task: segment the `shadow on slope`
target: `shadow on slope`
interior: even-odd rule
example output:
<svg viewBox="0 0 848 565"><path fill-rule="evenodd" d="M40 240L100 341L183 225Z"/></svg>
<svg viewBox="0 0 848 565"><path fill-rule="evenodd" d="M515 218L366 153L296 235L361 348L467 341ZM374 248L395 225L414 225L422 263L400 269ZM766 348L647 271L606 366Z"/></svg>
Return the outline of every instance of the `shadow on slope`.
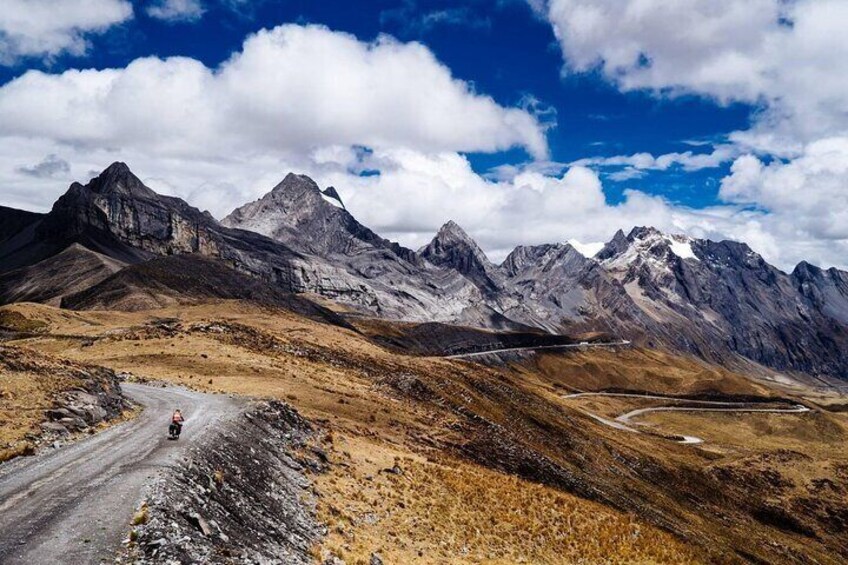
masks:
<svg viewBox="0 0 848 565"><path fill-rule="evenodd" d="M184 254L161 258L125 268L92 287L62 299L61 307L75 310L118 310L131 312L165 307L180 304L196 304L216 299L225 300L231 299L252 301L264 305L283 308L310 319L351 329L355 329L339 315L302 297L275 288L267 283L236 271L217 260L195 254Z"/></svg>
<svg viewBox="0 0 848 565"><path fill-rule="evenodd" d="M416 355L439 356L482 352L501 349L572 344L577 342L581 339L573 336L552 334L528 327L524 330L500 332L471 327L433 322L427 323L413 323L393 322L370 318L351 317L350 321L360 331L376 343L392 350ZM584 339L591 341L602 340L609 336L603 334L595 334Z"/></svg>

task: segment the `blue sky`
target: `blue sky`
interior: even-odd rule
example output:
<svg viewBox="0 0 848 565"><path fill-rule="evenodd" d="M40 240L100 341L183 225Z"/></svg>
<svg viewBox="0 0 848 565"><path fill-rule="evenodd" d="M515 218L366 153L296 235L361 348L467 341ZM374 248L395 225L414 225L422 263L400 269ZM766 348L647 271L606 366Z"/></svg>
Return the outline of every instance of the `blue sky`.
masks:
<svg viewBox="0 0 848 565"><path fill-rule="evenodd" d="M848 265L847 167L848 42L836 23L848 16L846 4L837 0L683 0L671 4L658 0L383 0L370 2L202 0L10 0L0 19L0 175L2 204L45 210L72 180L81 180L115 160L125 160L156 190L182 197L220 217L239 204L261 195L289 170L308 173L322 184L335 184L356 216L382 233L413 247L424 243L444 220L457 219L496 260L516 245L559 240L604 241L617 229L646 224L698 237L742 239L784 269L804 258L825 265Z"/></svg>
<svg viewBox="0 0 848 565"><path fill-rule="evenodd" d="M564 76L561 56L551 26L520 0L466 2L429 0L418 2L387 0L365 2L288 0L249 2L250 7L233 6L225 2L209 2L200 20L162 21L136 9L136 18L101 35L92 35L90 54L83 58L85 67L102 68L121 67L141 56L190 56L214 68L239 48L245 36L258 30L292 22L324 24L332 29L349 32L363 40L372 41L380 34L389 34L401 40L423 42L460 78L473 83L479 92L490 95L503 105L520 105L529 95L555 111L556 126L547 132L552 159L565 163L592 156L609 156L647 151L656 154L690 150L705 151L686 142L718 141L729 132L747 127L751 107L745 104L723 105L696 95L663 100L642 92L623 94L594 72ZM677 168L619 182L608 178L604 188L611 202L620 202L625 187L634 187L694 207L716 203L719 180L727 174L729 164L713 169L684 173ZM0 81L7 82L31 67L56 72L80 66L80 57L64 55L48 61L32 57L0 70ZM519 164L528 158L523 150L474 154L468 155L476 171L482 174L503 163Z"/></svg>

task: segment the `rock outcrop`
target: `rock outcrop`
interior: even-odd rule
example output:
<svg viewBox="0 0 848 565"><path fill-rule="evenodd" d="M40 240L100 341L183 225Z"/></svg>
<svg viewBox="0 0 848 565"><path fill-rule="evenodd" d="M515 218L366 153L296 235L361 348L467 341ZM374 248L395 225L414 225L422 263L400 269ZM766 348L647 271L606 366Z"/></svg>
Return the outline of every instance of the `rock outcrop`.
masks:
<svg viewBox="0 0 848 565"><path fill-rule="evenodd" d="M450 221L443 225L431 242L418 251L418 255L432 264L441 267L453 269L472 282L484 293L491 296L503 291L503 286L500 275L496 268L489 260L473 239L455 222Z"/></svg>
<svg viewBox="0 0 848 565"><path fill-rule="evenodd" d="M130 404L123 398L118 377L111 369L68 361L24 348L0 345L0 373L5 381L0 389L0 399L17 410L6 410L4 416L7 433L0 443L0 462L24 454L30 454L64 441L72 434L93 430L96 425L117 419Z"/></svg>
<svg viewBox="0 0 848 565"><path fill-rule="evenodd" d="M193 449L187 461L178 468L165 474L150 490L132 537L134 543L125 556L127 561L138 564L169 563L233 563L304 564L312 563L311 548L324 532L316 518L308 472L320 472L324 465L319 454L309 458L309 445L315 433L313 428L290 407L278 402L260 404L234 421L225 423L212 437Z"/></svg>

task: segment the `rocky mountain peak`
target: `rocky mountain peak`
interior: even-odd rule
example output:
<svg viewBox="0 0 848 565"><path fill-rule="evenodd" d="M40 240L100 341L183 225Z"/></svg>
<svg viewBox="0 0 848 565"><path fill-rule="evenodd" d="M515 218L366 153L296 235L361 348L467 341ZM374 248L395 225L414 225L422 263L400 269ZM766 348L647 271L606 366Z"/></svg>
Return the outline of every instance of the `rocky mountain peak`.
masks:
<svg viewBox="0 0 848 565"><path fill-rule="evenodd" d="M441 227L431 242L419 250L420 255L434 264L440 265L446 262L454 263L462 257L466 260L474 261L486 268L493 267L484 253L473 239L454 221L450 220Z"/></svg>
<svg viewBox="0 0 848 565"><path fill-rule="evenodd" d="M607 268L611 270L629 269L631 265L645 265L664 266L676 257L682 260L700 261L692 245L697 241L681 234L666 234L653 227L634 227L626 237L620 229L611 240L595 257Z"/></svg>
<svg viewBox="0 0 848 565"><path fill-rule="evenodd" d="M268 193L261 198L238 208L221 221L223 226L253 231L286 244L297 250L312 253L324 257L331 255L355 256L375 252L387 252L411 263L420 261L413 251L381 237L357 221L345 208L335 188L330 187L322 191L314 180L305 175L290 173Z"/></svg>
<svg viewBox="0 0 848 565"><path fill-rule="evenodd" d="M306 175L289 172L280 183L279 183L271 190L270 194L277 195L284 195L292 199L314 194L320 194L320 189L315 181Z"/></svg>
<svg viewBox="0 0 848 565"><path fill-rule="evenodd" d="M518 246L511 252L500 266L500 270L510 278L517 277L532 271L549 272L559 267L576 272L591 261L569 243L563 244L544 244L532 246Z"/></svg>
<svg viewBox="0 0 848 565"><path fill-rule="evenodd" d="M340 196L335 187L331 186L325 189L321 192L324 198L324 200L335 206L340 207L346 210L346 208Z"/></svg>
<svg viewBox="0 0 848 565"><path fill-rule="evenodd" d="M88 190L101 195L118 194L128 196L135 198L156 198L157 194L151 189L144 185L142 181L135 175L125 163L121 162L115 162L105 169L85 186Z"/></svg>
<svg viewBox="0 0 848 565"><path fill-rule="evenodd" d="M284 179L258 200L249 203L236 209L220 222L225 226L251 230L269 237L275 237L275 233L282 229L296 229L312 220L323 212L326 205L318 184L308 176L288 172Z"/></svg>
<svg viewBox="0 0 848 565"><path fill-rule="evenodd" d="M471 244L475 247L477 246L473 240L457 223L452 220L448 220L440 229L434 239L444 242L452 241L459 242L463 242Z"/></svg>
<svg viewBox="0 0 848 565"><path fill-rule="evenodd" d="M793 270L792 275L795 279L802 280L818 279L822 277L822 269L805 261L800 261Z"/></svg>
<svg viewBox="0 0 848 565"><path fill-rule="evenodd" d="M444 224L430 243L418 251L419 256L437 266L450 268L456 270L483 289L495 290L499 286L491 276L495 273L495 268L474 240L455 222L451 220Z"/></svg>

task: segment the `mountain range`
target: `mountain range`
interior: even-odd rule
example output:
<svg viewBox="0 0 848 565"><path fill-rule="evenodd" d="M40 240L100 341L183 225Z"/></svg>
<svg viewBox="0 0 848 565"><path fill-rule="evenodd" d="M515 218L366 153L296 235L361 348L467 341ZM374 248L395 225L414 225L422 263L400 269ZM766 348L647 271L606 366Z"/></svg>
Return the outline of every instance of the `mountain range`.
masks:
<svg viewBox="0 0 848 565"><path fill-rule="evenodd" d="M0 303L36 301L76 308L145 308L169 300L209 298L257 298L284 293L312 293L332 299L356 314L411 321L436 321L504 331L531 330L555 333L606 332L644 345L689 353L713 362L805 375L828 382L848 380L848 273L834 268L824 270L802 261L790 274L773 267L744 243L695 239L643 227L618 232L595 256L586 257L568 242L516 247L500 265L493 264L471 237L452 221L445 224L429 244L415 251L383 238L353 218L333 186L323 190L308 176L289 174L263 198L239 207L221 221L177 198L156 194L122 163L114 163L85 185L74 182L46 215L0 207ZM159 280L169 269L139 267L169 257L192 254L211 260L176 262L172 267L195 271L216 284L184 284L172 277L166 283ZM219 281L227 281L226 291L214 291Z"/></svg>

